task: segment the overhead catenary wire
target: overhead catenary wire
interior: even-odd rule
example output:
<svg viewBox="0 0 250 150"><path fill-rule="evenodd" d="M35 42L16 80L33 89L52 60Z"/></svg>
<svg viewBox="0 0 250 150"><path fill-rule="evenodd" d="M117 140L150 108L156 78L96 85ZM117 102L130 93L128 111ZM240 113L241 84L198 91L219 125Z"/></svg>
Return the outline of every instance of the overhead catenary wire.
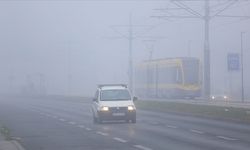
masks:
<svg viewBox="0 0 250 150"><path fill-rule="evenodd" d="M250 19L250 16L244 15L234 15L222 14L237 2L249 2L249 0L197 0L173 0L169 2L171 2L176 6L175 10L182 9L186 11L186 14L181 14L177 12L177 13L170 9L167 9L168 13L172 11L173 13L169 13L166 15L157 15L151 17L162 19L200 19L204 21L204 33L205 31L204 38L204 67L203 78L204 82L203 89L203 94L204 98L206 98L210 96L210 47L209 41L210 25L210 21L214 18L233 18L246 19ZM204 15L203 15L190 7L185 3L183 2L204 2ZM212 11L212 8L210 2L222 2L225 1L224 6L220 3L220 8L217 9ZM213 5L214 8L217 5Z"/></svg>

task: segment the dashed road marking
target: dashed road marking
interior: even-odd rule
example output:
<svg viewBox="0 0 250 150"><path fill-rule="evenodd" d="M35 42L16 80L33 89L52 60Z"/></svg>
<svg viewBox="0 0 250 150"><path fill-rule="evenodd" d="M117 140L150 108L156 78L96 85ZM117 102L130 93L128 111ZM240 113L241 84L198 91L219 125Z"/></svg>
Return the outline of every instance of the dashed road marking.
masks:
<svg viewBox="0 0 250 150"><path fill-rule="evenodd" d="M153 149L140 145L134 145L134 147L135 147L142 150L151 150Z"/></svg>
<svg viewBox="0 0 250 150"><path fill-rule="evenodd" d="M65 122L63 121L67 121L65 119L61 118L58 120Z"/></svg>
<svg viewBox="0 0 250 150"><path fill-rule="evenodd" d="M107 136L108 136L108 133L104 133L104 132L97 131L96 133L100 135Z"/></svg>
<svg viewBox="0 0 250 150"><path fill-rule="evenodd" d="M173 129L179 128L177 126L169 125L166 126L169 128L175 128Z"/></svg>
<svg viewBox="0 0 250 150"><path fill-rule="evenodd" d="M188 131L199 134L203 134L205 132L201 131L192 129Z"/></svg>
<svg viewBox="0 0 250 150"><path fill-rule="evenodd" d="M121 138L115 137L113 139L120 142L124 143L128 142L127 141Z"/></svg>
<svg viewBox="0 0 250 150"><path fill-rule="evenodd" d="M68 122L69 124L74 125L77 123L75 122L72 121Z"/></svg>
<svg viewBox="0 0 250 150"><path fill-rule="evenodd" d="M83 125L78 125L77 127L82 128L86 127Z"/></svg>
<svg viewBox="0 0 250 150"><path fill-rule="evenodd" d="M239 139L237 139L223 136L215 136L218 138L230 141L235 141Z"/></svg>
<svg viewBox="0 0 250 150"><path fill-rule="evenodd" d="M91 131L93 129L86 127L85 129L89 131Z"/></svg>

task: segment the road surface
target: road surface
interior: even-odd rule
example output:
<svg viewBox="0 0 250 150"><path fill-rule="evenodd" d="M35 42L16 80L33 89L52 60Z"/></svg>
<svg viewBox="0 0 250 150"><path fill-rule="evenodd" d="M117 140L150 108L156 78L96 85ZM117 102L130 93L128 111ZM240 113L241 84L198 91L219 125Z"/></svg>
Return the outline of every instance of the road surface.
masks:
<svg viewBox="0 0 250 150"><path fill-rule="evenodd" d="M141 110L137 110L137 124L118 122L110 122L99 125L92 123L91 104L91 99L84 98L75 102L68 98L58 98L54 97L48 98L18 98L2 97L0 100L0 123L8 127L11 131L13 138L19 140L22 145L28 150L118 150L202 150L249 150L250 144L250 125L209 119L168 113L153 112Z"/></svg>

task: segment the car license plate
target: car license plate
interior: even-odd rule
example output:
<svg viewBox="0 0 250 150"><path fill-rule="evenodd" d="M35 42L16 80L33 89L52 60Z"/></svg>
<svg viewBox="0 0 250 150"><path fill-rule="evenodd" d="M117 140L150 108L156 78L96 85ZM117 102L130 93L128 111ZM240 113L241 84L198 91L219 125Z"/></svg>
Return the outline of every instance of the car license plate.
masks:
<svg viewBox="0 0 250 150"><path fill-rule="evenodd" d="M125 116L125 113L114 113L111 115L116 116Z"/></svg>

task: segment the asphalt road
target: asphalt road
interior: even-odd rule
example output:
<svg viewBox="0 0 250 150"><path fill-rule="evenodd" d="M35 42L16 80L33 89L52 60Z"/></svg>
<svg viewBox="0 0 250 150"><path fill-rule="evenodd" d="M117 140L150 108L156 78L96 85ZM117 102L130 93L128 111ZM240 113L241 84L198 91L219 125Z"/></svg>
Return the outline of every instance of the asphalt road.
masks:
<svg viewBox="0 0 250 150"><path fill-rule="evenodd" d="M20 141L23 146L28 150L117 150L192 150L249 150L250 144L250 125L238 123L194 117L182 115L137 110L137 124L118 122L111 122L98 125L92 123L92 116L90 108L92 100L83 98L82 101L72 101L67 98L63 99L59 98L1 98L0 100L0 123L8 127L11 131L12 136Z"/></svg>

